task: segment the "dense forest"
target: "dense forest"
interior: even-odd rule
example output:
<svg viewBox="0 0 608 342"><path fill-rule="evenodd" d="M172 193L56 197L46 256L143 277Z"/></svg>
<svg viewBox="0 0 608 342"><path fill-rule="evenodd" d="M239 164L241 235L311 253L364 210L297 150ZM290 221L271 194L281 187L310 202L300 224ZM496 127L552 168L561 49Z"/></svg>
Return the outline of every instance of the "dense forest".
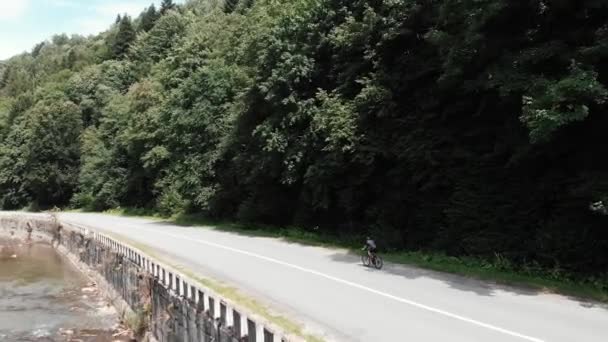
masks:
<svg viewBox="0 0 608 342"><path fill-rule="evenodd" d="M0 204L4 209L70 207L100 210L117 207L151 208L164 214L199 213L217 219L281 226L316 227L325 234L341 237L373 234L386 249L427 250L485 258L502 257L517 265L534 265L584 274L604 274L608 268L608 181L608 3L603 0L265 0L192 0L178 6L166 0L157 8L150 6L136 18L121 14L106 32L92 37L56 35L25 53L0 63Z"/></svg>

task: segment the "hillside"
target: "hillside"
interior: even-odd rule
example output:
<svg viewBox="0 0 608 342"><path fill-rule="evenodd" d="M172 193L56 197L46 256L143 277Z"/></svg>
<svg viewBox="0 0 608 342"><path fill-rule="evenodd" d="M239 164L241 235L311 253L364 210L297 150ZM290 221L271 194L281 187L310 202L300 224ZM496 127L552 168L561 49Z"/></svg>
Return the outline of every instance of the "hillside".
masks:
<svg viewBox="0 0 608 342"><path fill-rule="evenodd" d="M608 200L608 160L605 155L608 124L608 6L605 1L341 0L232 0L223 5L197 0L178 6L150 7L136 19L123 15L106 32L94 37L58 35L5 62L0 83L0 204L4 209L70 207L98 210L119 207L151 208L164 214L201 213L213 218L278 226L319 227L321 233L347 239L371 233L388 249L427 250L507 262L518 267L599 276L608 270L608 217L603 206Z"/></svg>

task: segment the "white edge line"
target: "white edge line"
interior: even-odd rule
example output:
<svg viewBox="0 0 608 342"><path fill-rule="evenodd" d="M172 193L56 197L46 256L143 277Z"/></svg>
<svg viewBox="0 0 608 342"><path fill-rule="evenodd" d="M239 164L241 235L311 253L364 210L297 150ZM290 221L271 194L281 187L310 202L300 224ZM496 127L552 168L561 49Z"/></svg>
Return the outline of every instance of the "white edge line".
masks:
<svg viewBox="0 0 608 342"><path fill-rule="evenodd" d="M195 242L245 255L270 262L311 274L353 287L362 290L428 311L485 328L522 339L534 342L546 342L543 340L522 334L490 324L486 323L467 317L455 314L410 300L393 295L362 285L317 271L258 254L211 242L199 239L187 238L183 236L166 232L159 230L140 227L133 227L137 229L151 231L186 241ZM86 227L79 224L74 224L78 226L89 229L94 227Z"/></svg>

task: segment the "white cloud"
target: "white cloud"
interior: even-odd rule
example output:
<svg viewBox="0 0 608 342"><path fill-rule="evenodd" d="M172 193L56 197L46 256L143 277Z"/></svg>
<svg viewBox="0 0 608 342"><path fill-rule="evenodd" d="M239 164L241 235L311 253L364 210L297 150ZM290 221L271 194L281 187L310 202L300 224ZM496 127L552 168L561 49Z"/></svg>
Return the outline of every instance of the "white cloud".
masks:
<svg viewBox="0 0 608 342"><path fill-rule="evenodd" d="M21 17L28 10L29 4L29 0L0 0L0 19L16 19Z"/></svg>
<svg viewBox="0 0 608 342"><path fill-rule="evenodd" d="M51 5L58 7L71 8L82 8L83 6L82 4L75 1L69 0L46 0L49 1Z"/></svg>

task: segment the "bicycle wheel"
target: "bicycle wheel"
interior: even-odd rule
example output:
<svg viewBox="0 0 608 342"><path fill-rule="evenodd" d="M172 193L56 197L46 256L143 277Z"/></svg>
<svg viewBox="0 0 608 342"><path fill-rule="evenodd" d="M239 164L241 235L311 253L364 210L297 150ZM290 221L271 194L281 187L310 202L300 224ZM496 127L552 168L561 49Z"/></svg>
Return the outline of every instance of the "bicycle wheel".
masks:
<svg viewBox="0 0 608 342"><path fill-rule="evenodd" d="M370 259L368 255L367 254L363 254L361 257L361 260L364 266L370 266Z"/></svg>
<svg viewBox="0 0 608 342"><path fill-rule="evenodd" d="M383 266L383 261L381 257L376 255L374 259L374 267L377 269L381 269Z"/></svg>

